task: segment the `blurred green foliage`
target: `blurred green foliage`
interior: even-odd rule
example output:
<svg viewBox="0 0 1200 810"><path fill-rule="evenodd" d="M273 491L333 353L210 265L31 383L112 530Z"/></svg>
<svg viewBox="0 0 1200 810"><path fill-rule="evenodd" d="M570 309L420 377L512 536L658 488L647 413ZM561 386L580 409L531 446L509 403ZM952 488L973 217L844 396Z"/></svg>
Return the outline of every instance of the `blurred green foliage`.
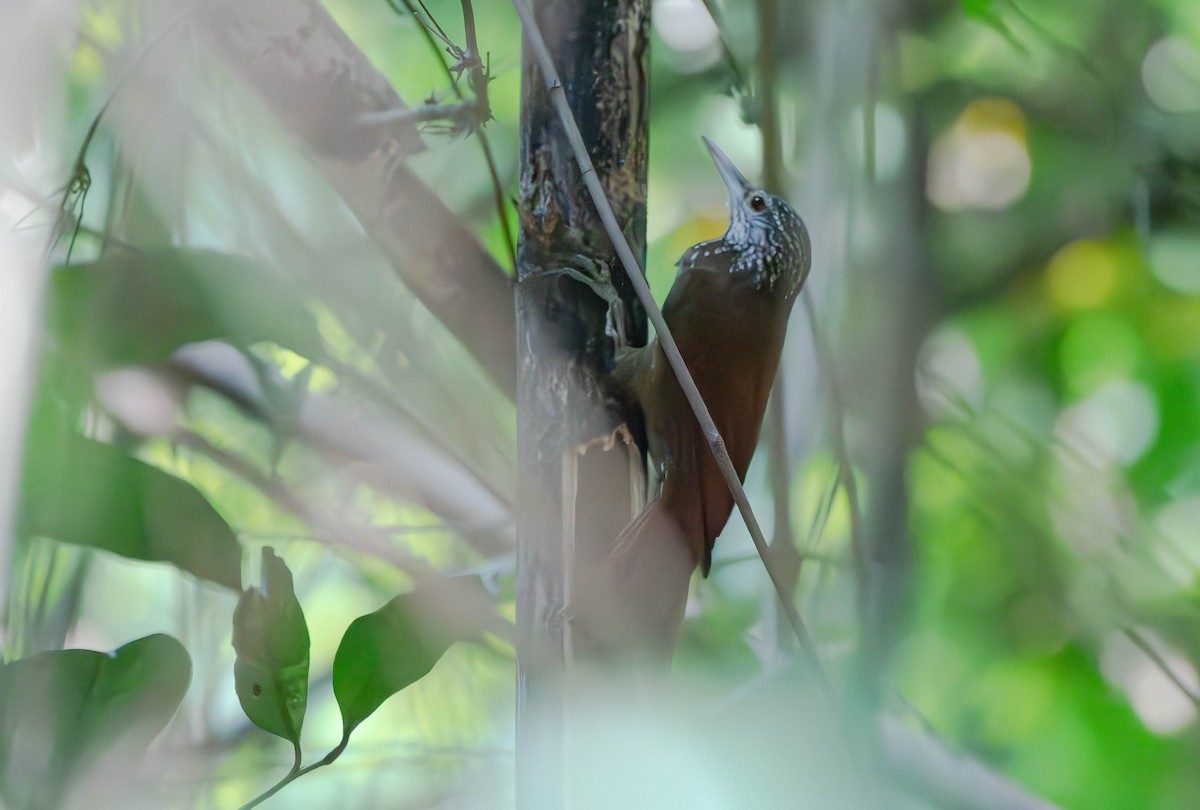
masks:
<svg viewBox="0 0 1200 810"><path fill-rule="evenodd" d="M186 693L193 669L188 655L179 642L165 635L153 635L133 641L108 654L83 650L57 650L0 665L0 795L9 807L57 808L75 785L72 779L95 775L89 771L123 765L123 760L137 755L168 723Z"/></svg>
<svg viewBox="0 0 1200 810"><path fill-rule="evenodd" d="M232 589L240 588L241 550L230 527L192 486L150 465L129 457L109 444L60 433L52 438L30 434L22 495L23 509L17 530L25 535L103 549L132 559L170 563L181 570Z"/></svg>

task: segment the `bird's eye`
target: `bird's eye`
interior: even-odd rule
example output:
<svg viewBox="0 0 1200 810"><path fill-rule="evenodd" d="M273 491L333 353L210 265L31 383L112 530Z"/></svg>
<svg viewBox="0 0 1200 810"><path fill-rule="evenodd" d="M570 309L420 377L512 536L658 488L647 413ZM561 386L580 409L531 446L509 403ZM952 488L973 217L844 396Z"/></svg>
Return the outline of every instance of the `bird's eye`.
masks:
<svg viewBox="0 0 1200 810"><path fill-rule="evenodd" d="M759 194L755 194L751 199L749 204L752 210L758 213L766 209L766 202L763 196Z"/></svg>

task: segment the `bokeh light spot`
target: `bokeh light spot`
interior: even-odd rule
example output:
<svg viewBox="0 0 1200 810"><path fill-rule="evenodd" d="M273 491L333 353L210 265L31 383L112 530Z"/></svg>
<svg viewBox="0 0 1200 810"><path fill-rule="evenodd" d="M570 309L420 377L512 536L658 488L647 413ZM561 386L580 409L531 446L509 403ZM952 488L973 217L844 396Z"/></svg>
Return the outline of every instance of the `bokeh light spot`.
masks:
<svg viewBox="0 0 1200 810"><path fill-rule="evenodd" d="M1200 569L1200 532L1196 531L1200 523L1200 496L1177 499L1165 506L1155 516L1154 527L1167 542L1161 545L1162 550L1157 556L1157 562L1181 584L1190 585L1194 580L1196 570Z"/></svg>
<svg viewBox="0 0 1200 810"><path fill-rule="evenodd" d="M1096 240L1080 240L1069 244L1057 252L1050 261L1045 276L1048 295L1051 301L1062 309L1073 310L1093 309L1104 305L1111 297L1115 289L1118 275L1118 260L1112 247Z"/></svg>
<svg viewBox="0 0 1200 810"><path fill-rule="evenodd" d="M1063 411L1059 418L1055 433L1063 440L1099 463L1109 459L1126 464L1136 461L1148 448L1158 433L1159 423L1157 402L1154 396L1144 385L1128 380L1105 384L1089 397Z"/></svg>
<svg viewBox="0 0 1200 810"><path fill-rule="evenodd" d="M1159 734L1169 734L1179 731L1194 722L1197 712L1189 697L1170 678L1156 662L1124 635L1114 633L1105 641L1101 657L1101 670L1107 679L1125 691L1134 710L1147 728ZM1138 634L1149 643L1165 666L1193 692L1200 691L1200 681L1194 668L1186 658L1175 650L1168 647L1149 630L1139 629Z"/></svg>
<svg viewBox="0 0 1200 810"><path fill-rule="evenodd" d="M1151 240L1149 248L1149 262L1153 273L1158 280L1166 286L1180 293L1189 294L1200 293L1200 233L1184 231L1168 231L1154 236Z"/></svg>
<svg viewBox="0 0 1200 810"><path fill-rule="evenodd" d="M953 126L935 141L930 154L927 182L927 193L930 200L943 210L1001 210L1022 198L1028 189L1032 174L1032 163L1025 142L1026 126L1024 114L1014 103L1003 99L983 99L967 105Z"/></svg>
<svg viewBox="0 0 1200 810"><path fill-rule="evenodd" d="M1168 37L1158 41L1150 47L1142 64L1142 81L1148 95L1155 105L1164 111L1174 113L1200 111L1200 53L1186 40L1181 37Z"/></svg>
<svg viewBox="0 0 1200 810"><path fill-rule="evenodd" d="M659 0L654 5L654 28L664 43L671 49L687 53L694 53L711 48L717 44L719 33L714 21L700 0Z"/></svg>
<svg viewBox="0 0 1200 810"><path fill-rule="evenodd" d="M972 102L964 108L955 126L967 134L972 135L1000 132L1007 133L1023 144L1026 137L1026 120L1024 114L1018 105L1008 99L998 98L984 98Z"/></svg>

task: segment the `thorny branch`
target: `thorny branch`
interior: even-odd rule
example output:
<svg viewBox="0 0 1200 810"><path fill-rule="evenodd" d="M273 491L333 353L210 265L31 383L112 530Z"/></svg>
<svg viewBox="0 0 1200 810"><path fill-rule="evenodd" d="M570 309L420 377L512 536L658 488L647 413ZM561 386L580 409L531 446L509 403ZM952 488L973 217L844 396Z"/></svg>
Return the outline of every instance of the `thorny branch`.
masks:
<svg viewBox="0 0 1200 810"><path fill-rule="evenodd" d="M193 4L182 9L134 54L127 68L118 78L104 102L91 121L83 139L72 167L72 176L62 189L62 198L59 218L55 225L55 231L48 243L47 249L52 250L66 227L73 225L72 234L67 250L64 263L69 264L81 223L87 195L91 185L91 175L85 163L86 156L101 121L119 92L148 55L165 37L191 16L198 6Z"/></svg>
<svg viewBox="0 0 1200 810"><path fill-rule="evenodd" d="M425 16L420 15L411 0L400 0L409 14L418 22L425 37L437 60L446 70L452 90L460 102L456 105L429 104L424 107L443 111L443 117L449 117L452 122L451 133L468 132L476 135L488 169L493 195L493 202L501 224L510 267L515 271L516 255L508 209L492 149L483 127L492 117L487 88L492 80L489 57L481 60L471 0L462 0L466 48L458 47L444 31L421 0L417 0ZM459 80L465 70L467 77L467 83L474 96L471 101L466 98L459 86ZM456 60L453 65L445 65L435 38L444 42L446 52ZM395 13L402 13L395 0L386 0Z"/></svg>

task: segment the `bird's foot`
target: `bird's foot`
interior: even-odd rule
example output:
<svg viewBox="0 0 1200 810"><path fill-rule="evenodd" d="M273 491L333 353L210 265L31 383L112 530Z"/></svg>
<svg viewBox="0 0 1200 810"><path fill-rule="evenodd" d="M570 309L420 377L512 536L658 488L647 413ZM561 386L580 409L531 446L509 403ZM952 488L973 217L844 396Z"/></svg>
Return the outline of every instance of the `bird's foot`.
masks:
<svg viewBox="0 0 1200 810"><path fill-rule="evenodd" d="M625 305L612 281L607 266L600 265L597 272L590 273L571 267L556 268L547 272L556 275L564 275L587 286L608 305L605 329L606 335L614 340L618 346L626 346L628 343L624 328L625 318ZM596 262L580 258L583 264L596 266Z"/></svg>

